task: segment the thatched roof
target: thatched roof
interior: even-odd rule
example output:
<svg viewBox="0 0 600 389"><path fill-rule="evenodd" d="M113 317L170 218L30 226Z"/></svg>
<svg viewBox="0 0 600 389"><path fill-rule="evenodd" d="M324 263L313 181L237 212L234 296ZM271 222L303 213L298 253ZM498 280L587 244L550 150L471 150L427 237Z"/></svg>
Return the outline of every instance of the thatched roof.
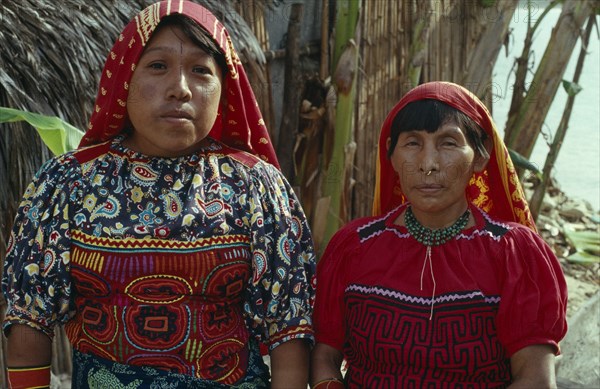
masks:
<svg viewBox="0 0 600 389"><path fill-rule="evenodd" d="M58 2L46 0L13 0L0 2L0 100L0 105L59 117L81 129L85 129L92 109L100 74L107 54L124 25L140 10L156 1L152 0L134 0L128 1L102 0L86 2L79 0L63 0ZM49 152L41 142L35 131L24 123L0 124L0 261L4 255L4 246L17 204L25 187L34 173L49 156ZM198 2L210 9L226 26L242 60L255 68L265 66L265 57L251 29L235 10L235 6L244 7L238 0L203 0ZM268 0L255 0L253 4L267 7L272 3Z"/></svg>

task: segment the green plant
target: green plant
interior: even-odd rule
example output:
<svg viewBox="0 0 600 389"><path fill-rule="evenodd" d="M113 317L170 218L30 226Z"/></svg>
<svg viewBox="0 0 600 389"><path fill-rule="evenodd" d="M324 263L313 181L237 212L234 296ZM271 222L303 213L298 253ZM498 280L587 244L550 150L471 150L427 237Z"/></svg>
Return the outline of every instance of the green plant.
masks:
<svg viewBox="0 0 600 389"><path fill-rule="evenodd" d="M85 133L68 123L57 117L38 114L6 107L0 107L0 123L7 123L12 122L25 121L37 130L41 138L54 155L59 155L76 148L84 134Z"/></svg>

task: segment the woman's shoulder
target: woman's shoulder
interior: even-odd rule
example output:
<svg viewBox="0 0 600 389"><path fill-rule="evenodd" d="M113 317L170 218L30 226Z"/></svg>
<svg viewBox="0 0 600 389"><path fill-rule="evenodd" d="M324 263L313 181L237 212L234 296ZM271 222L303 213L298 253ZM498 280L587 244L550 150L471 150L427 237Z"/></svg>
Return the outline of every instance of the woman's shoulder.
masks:
<svg viewBox="0 0 600 389"><path fill-rule="evenodd" d="M510 244L526 241L538 241L542 240L541 236L535 231L528 227L516 222L503 220L493 217L480 208L474 207L473 209L479 235L485 235L489 236L495 240L501 242L510 242Z"/></svg>
<svg viewBox="0 0 600 389"><path fill-rule="evenodd" d="M96 159L101 156L107 153L110 149L113 142L114 141L110 140L102 143L89 146L78 149L64 155L76 159L77 163L81 165Z"/></svg>
<svg viewBox="0 0 600 389"><path fill-rule="evenodd" d="M267 182L273 180L283 179L283 174L273 165L267 162L258 156L246 151L241 150L217 141L214 141L210 146L203 151L217 158L219 165L229 165L230 169L240 175L259 182Z"/></svg>
<svg viewBox="0 0 600 389"><path fill-rule="evenodd" d="M373 232L381 230L385 228L385 217L379 216L366 216L354 219L346 223L346 224L339 228L332 238L332 241L335 241L348 243L353 241L358 242L368 236L373 234Z"/></svg>
<svg viewBox="0 0 600 389"><path fill-rule="evenodd" d="M229 159L235 163L240 165L247 169L251 170L256 167L262 167L262 165L267 163L257 156L245 151L226 145L222 143L218 143L218 154L221 154Z"/></svg>
<svg viewBox="0 0 600 389"><path fill-rule="evenodd" d="M38 179L42 177L55 177L62 181L69 178L78 173L80 169L80 165L75 156L76 150L73 150L60 155L54 156L43 163L36 175Z"/></svg>

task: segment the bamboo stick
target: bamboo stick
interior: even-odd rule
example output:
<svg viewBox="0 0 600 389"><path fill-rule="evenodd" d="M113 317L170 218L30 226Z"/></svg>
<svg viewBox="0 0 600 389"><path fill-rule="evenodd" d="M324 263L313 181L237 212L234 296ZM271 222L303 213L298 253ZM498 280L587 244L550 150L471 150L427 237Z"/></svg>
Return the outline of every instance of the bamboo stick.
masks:
<svg viewBox="0 0 600 389"><path fill-rule="evenodd" d="M550 40L539 65L535 72L530 88L525 97L513 122L511 136L505 139L507 146L528 159L531 155L532 151L557 90L576 43L579 37L581 28L588 17L593 11L592 0L565 0L559 20L552 32Z"/></svg>

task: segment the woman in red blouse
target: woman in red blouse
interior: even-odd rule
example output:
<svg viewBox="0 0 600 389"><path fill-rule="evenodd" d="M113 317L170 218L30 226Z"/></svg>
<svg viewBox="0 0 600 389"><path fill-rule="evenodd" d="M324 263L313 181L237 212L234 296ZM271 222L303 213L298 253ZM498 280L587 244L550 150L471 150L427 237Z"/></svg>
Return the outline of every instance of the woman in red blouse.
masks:
<svg viewBox="0 0 600 389"><path fill-rule="evenodd" d="M538 235L513 166L488 111L478 98L462 87L448 82L431 82L413 89L392 109L384 123L380 137L374 215L350 222L333 237L317 267L317 293L314 318L317 343L312 354L312 388L410 388L555 387L554 358L559 352L559 342L566 333L566 285L560 264L548 245ZM340 369L345 359L344 375Z"/></svg>

